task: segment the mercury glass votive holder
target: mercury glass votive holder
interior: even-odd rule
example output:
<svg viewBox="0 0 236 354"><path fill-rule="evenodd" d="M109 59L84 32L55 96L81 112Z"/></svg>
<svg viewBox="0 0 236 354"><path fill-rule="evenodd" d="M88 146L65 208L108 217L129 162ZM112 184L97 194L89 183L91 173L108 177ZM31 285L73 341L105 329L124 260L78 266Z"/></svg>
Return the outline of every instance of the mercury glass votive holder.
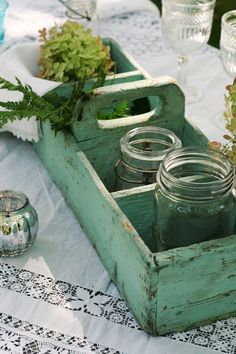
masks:
<svg viewBox="0 0 236 354"><path fill-rule="evenodd" d="M18 192L6 190L0 192L0 256L15 256L20 255L26 251L33 243L35 241L38 229L38 218L36 210L33 208L25 194Z"/></svg>

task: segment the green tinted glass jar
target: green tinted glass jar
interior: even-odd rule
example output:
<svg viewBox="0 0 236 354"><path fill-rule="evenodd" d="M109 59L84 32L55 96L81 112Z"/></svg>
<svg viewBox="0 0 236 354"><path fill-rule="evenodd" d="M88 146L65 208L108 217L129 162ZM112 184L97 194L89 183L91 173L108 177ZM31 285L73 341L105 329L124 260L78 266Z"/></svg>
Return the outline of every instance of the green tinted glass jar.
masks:
<svg viewBox="0 0 236 354"><path fill-rule="evenodd" d="M115 167L116 181L115 190L123 189L127 189L143 185L147 185L156 182L156 174L163 159L169 152L181 147L182 145L178 137L172 132L166 129L152 126L147 126L143 127L135 128L131 130L121 138L120 143L121 159L119 159Z"/></svg>
<svg viewBox="0 0 236 354"><path fill-rule="evenodd" d="M227 236L233 234L235 230L235 200L233 194L234 168L228 159L221 153L201 147L190 147L176 150L167 155L163 161L157 174L157 186L155 192L155 203L156 205L154 227L154 236L157 243L157 247L158 251L189 245L195 243Z"/></svg>

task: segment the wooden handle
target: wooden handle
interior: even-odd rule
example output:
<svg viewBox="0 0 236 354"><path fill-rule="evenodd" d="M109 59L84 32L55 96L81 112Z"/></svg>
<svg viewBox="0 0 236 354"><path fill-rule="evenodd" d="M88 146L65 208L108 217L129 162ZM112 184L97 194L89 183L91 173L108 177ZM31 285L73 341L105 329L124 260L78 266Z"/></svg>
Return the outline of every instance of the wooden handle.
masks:
<svg viewBox="0 0 236 354"><path fill-rule="evenodd" d="M139 124L152 124L158 119L170 119L171 116L184 118L184 96L181 90L177 85L175 80L169 77L157 77L159 78L148 79L113 85L105 86L94 90L94 94L89 101L85 103L80 101L77 102L76 111L76 117L79 113L83 118L78 122L76 118L72 124L72 129L78 137L88 139L92 136L95 136L94 132L99 130L100 132L107 130L128 127ZM145 113L118 119L107 120L97 120L97 113L106 107L112 107L118 102L126 100L127 101L143 98L144 97L155 98L150 111Z"/></svg>

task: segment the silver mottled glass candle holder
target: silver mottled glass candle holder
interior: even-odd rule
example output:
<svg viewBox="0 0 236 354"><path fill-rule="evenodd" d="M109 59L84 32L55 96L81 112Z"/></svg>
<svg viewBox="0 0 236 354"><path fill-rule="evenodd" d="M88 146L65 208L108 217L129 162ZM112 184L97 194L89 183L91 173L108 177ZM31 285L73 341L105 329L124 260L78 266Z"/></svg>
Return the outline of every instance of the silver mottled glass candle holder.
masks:
<svg viewBox="0 0 236 354"><path fill-rule="evenodd" d="M38 229L38 217L35 209L31 205L27 197L23 193L11 191L2 191L0 194L0 256L16 256L21 254L26 251L28 247L32 245L36 238L37 233Z"/></svg>

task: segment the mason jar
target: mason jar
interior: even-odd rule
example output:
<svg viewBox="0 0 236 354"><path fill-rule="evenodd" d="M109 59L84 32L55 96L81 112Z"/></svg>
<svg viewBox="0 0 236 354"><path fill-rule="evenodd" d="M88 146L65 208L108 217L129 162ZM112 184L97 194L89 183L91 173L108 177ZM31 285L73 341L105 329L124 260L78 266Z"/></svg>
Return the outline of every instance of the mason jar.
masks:
<svg viewBox="0 0 236 354"><path fill-rule="evenodd" d="M16 256L21 254L27 250L33 243L35 241L38 229L38 218L36 210L33 207L24 193L6 190L0 192L0 256Z"/></svg>
<svg viewBox="0 0 236 354"><path fill-rule="evenodd" d="M234 168L231 163L223 154L206 148L196 147L188 147L174 151L167 155L163 161L157 174L157 186L155 192L155 205L154 236L157 243L157 250L161 251L183 246L187 246L196 243L228 236L234 233L235 229L235 203L233 194Z"/></svg>
<svg viewBox="0 0 236 354"><path fill-rule="evenodd" d="M182 146L180 139L172 132L163 128L151 126L145 126L132 129L120 139L120 149L121 157L117 162L115 168L116 179L115 188L116 190L133 188L138 186L151 184L156 182L156 174L159 168L160 163L166 155L168 153Z"/></svg>

